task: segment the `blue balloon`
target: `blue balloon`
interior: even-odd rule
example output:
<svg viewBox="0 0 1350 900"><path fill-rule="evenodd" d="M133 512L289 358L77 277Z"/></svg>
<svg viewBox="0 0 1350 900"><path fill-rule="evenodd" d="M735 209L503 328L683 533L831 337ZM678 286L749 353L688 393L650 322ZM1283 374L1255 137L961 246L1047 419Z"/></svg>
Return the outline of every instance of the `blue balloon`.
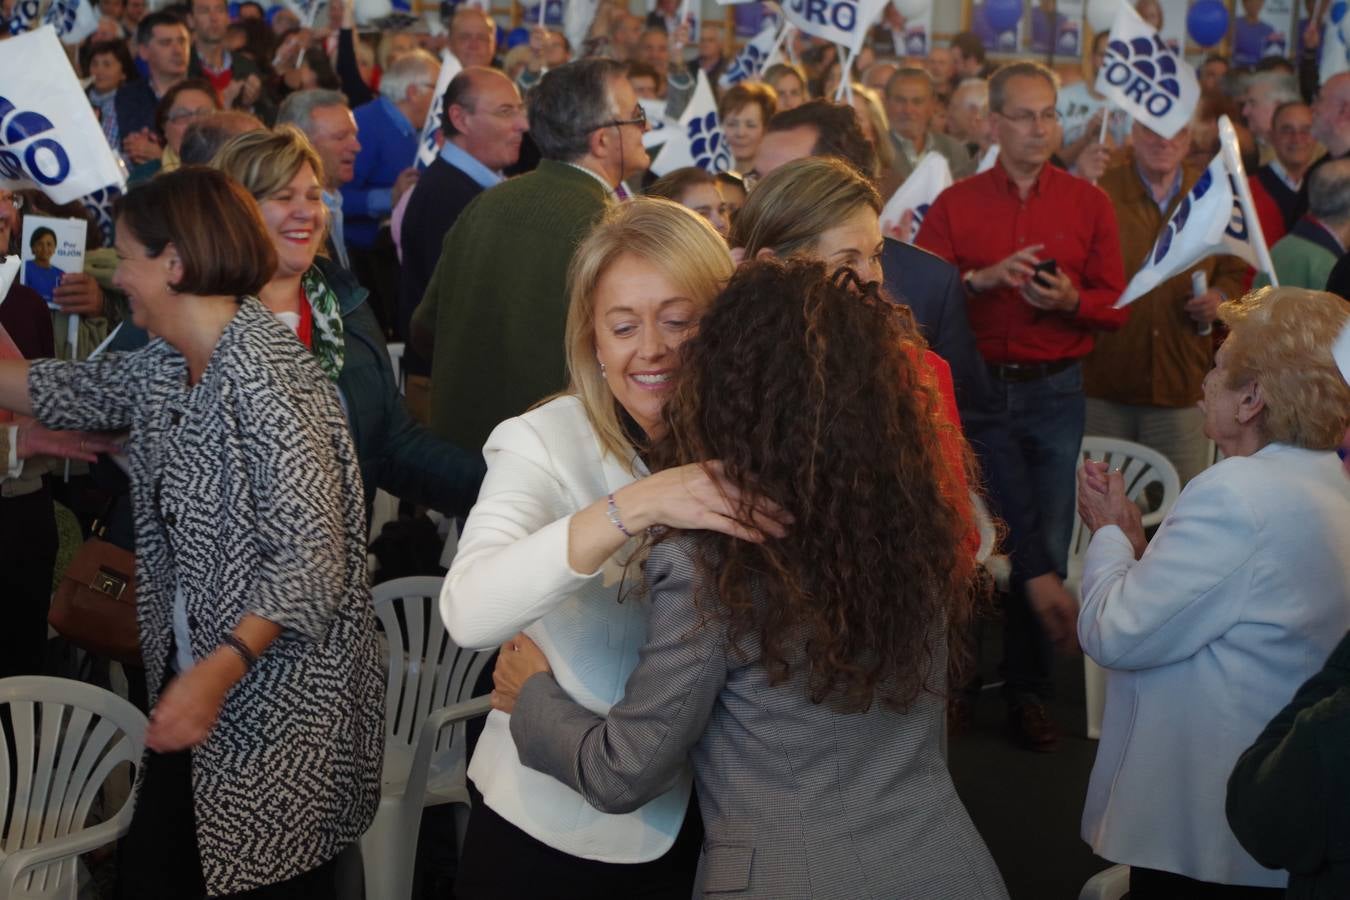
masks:
<svg viewBox="0 0 1350 900"><path fill-rule="evenodd" d="M1190 9L1187 16L1187 26L1190 37L1197 44L1203 47L1210 47L1222 41L1227 33L1229 25L1229 12L1220 0L1199 0Z"/></svg>
<svg viewBox="0 0 1350 900"><path fill-rule="evenodd" d="M519 45L528 44L530 37L530 32L528 28L522 26L514 29L507 34L505 45L507 49L511 49Z"/></svg>
<svg viewBox="0 0 1350 900"><path fill-rule="evenodd" d="M984 7L985 20L991 31L997 33L1015 30L1022 17L1023 7L1021 0L986 0Z"/></svg>

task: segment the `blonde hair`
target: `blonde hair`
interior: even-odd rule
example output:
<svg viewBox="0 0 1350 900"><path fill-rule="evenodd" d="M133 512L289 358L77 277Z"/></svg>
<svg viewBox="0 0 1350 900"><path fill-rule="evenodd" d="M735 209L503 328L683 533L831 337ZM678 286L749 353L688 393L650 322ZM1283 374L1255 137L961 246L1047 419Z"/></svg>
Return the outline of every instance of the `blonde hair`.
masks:
<svg viewBox="0 0 1350 900"><path fill-rule="evenodd" d="M873 138L872 142L877 155L879 171L884 172L893 168L897 160L896 149L889 138L890 126L881 99L877 91L855 82L852 86L854 97L862 99L865 112L872 130Z"/></svg>
<svg viewBox="0 0 1350 900"><path fill-rule="evenodd" d="M781 258L812 250L822 233L840 224L864 204L879 213L882 207L880 196L871 183L851 165L831 157L809 157L788 163L770 173L757 184L734 220L729 238L732 247L744 248L746 258L752 258L765 247Z"/></svg>
<svg viewBox="0 0 1350 900"><path fill-rule="evenodd" d="M632 471L635 452L620 423L619 405L600 371L594 335L597 285L613 263L622 256L633 256L661 270L702 311L708 307L732 274L734 268L726 243L704 218L672 201L655 198L638 198L613 206L579 246L568 269L569 303L564 339L570 384L567 393L579 398L603 447Z"/></svg>
<svg viewBox="0 0 1350 900"><path fill-rule="evenodd" d="M321 157L303 132L292 125L281 125L270 131L260 130L238 135L223 145L210 162L211 166L222 171L243 185L256 200L261 201L284 189L306 162L310 165L320 185L325 184L325 176Z"/></svg>
<svg viewBox="0 0 1350 900"><path fill-rule="evenodd" d="M1267 287L1221 305L1218 314L1231 330L1226 347L1229 388L1237 388L1254 379L1260 386L1265 402L1262 430L1267 440L1313 450L1335 449L1350 424L1350 388L1343 379L1330 351L1333 343L1350 318L1345 301L1331 293L1295 288L1272 288Z"/></svg>

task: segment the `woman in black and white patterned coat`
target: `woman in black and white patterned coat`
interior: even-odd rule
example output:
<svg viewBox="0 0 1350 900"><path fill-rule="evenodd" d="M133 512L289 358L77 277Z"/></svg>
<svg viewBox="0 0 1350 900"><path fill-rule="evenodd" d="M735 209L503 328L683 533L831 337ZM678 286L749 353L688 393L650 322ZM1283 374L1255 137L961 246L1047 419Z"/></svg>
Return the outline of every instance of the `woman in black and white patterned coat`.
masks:
<svg viewBox="0 0 1350 900"><path fill-rule="evenodd" d="M158 337L143 349L87 362L0 363L0 406L34 414L49 427L127 430L137 542L140 634L153 705L136 814L121 853L123 897L333 897L336 856L367 828L378 802L383 732L383 689L366 580L362 488L352 441L332 383L289 329L251 297L270 277L276 259L255 202L241 187L213 170L189 168L161 176L124 197L117 221L118 285L130 298L134 321Z"/></svg>

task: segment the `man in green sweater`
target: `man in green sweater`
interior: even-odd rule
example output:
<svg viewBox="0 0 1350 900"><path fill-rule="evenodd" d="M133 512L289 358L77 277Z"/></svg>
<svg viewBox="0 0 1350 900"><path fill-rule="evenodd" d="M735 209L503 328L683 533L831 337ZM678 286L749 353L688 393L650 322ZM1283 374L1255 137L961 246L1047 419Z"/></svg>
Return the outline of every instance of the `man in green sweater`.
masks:
<svg viewBox="0 0 1350 900"><path fill-rule="evenodd" d="M480 448L499 421L521 414L536 402L566 387L564 329L568 299L567 271L575 249L615 197L615 187L650 163L642 142L646 121L621 63L591 57L550 70L528 97L530 131L543 159L536 170L482 192L466 208L447 235L426 292L412 319L411 338L416 350L431 360L431 428L435 434L466 448Z"/></svg>

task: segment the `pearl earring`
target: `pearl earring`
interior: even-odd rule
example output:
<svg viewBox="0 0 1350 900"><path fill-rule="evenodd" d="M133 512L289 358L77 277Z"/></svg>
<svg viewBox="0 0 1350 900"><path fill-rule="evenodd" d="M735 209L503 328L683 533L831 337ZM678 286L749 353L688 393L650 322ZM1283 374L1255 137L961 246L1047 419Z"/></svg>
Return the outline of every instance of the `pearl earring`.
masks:
<svg viewBox="0 0 1350 900"><path fill-rule="evenodd" d="M600 368L600 371L602 378L606 378L606 364L602 361L598 360Z"/></svg>

